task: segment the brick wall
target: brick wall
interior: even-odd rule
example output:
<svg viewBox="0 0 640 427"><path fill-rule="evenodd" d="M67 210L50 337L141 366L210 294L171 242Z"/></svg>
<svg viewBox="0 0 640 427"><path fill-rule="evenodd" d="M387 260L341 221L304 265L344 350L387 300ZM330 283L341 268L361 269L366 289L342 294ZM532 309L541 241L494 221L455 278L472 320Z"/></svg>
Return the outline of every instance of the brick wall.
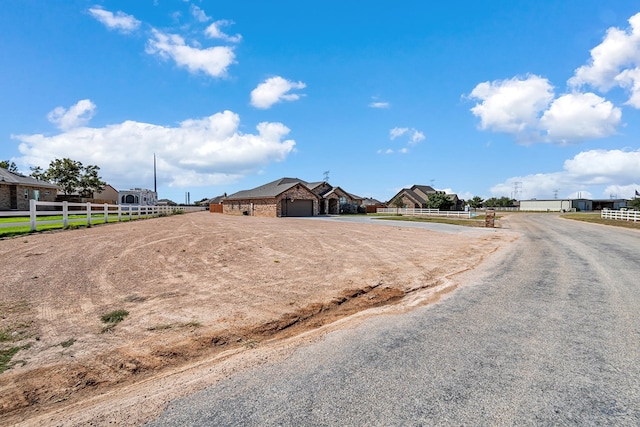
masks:
<svg viewBox="0 0 640 427"><path fill-rule="evenodd" d="M10 192L9 185L6 185L0 184L0 210L9 210L10 208Z"/></svg>
<svg viewBox="0 0 640 427"><path fill-rule="evenodd" d="M270 199L257 199L235 200L225 200L223 203L223 208L222 212L225 214L238 215L244 215L244 211L249 215L265 217L277 217L276 200L272 198Z"/></svg>
<svg viewBox="0 0 640 427"><path fill-rule="evenodd" d="M39 201L45 201L54 202L56 198L57 192L55 189L48 187L33 187L17 185L16 186L17 206L17 210L22 211L28 211L30 207L30 203L29 201L35 197L35 191L39 191ZM11 209L10 190L10 185L0 185L0 210L7 210Z"/></svg>

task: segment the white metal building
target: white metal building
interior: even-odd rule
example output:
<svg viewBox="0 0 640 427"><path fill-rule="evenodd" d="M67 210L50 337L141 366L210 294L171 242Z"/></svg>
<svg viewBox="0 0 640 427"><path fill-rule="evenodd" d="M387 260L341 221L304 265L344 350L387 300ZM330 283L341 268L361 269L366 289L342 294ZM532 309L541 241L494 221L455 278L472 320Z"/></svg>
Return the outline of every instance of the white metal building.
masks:
<svg viewBox="0 0 640 427"><path fill-rule="evenodd" d="M534 199L530 200L520 200L520 211L555 212L584 211L591 211L593 207L592 201L587 199Z"/></svg>

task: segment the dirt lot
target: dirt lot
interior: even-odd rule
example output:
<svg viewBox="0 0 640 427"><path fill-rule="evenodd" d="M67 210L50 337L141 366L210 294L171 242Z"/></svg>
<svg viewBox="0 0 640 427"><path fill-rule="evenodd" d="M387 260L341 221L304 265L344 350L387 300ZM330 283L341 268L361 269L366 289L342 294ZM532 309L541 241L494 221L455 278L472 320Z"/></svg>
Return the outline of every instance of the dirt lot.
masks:
<svg viewBox="0 0 640 427"><path fill-rule="evenodd" d="M247 366L280 357L302 340L314 339L322 329L348 326L346 320L390 309L426 303L455 288L454 274L471 269L514 236L505 232L492 233L473 231L457 234L443 234L421 229L294 219L273 219L226 216L204 212L75 230L39 234L0 240L0 338L0 350L19 346L9 369L0 375L0 424L36 425L137 424L158 412L169 399L202 387ZM129 314L119 324L105 324L100 317L115 310L126 310Z"/></svg>

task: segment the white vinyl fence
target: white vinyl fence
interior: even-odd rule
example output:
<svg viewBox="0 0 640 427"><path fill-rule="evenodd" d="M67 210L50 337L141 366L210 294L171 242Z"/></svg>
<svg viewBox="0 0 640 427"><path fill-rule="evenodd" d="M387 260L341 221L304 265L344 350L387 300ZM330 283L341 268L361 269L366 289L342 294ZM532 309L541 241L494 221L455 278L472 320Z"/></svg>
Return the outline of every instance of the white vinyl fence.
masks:
<svg viewBox="0 0 640 427"><path fill-rule="evenodd" d="M630 210L612 210L606 209L601 211L601 218L605 219L622 220L637 222L640 220L640 211Z"/></svg>
<svg viewBox="0 0 640 427"><path fill-rule="evenodd" d="M472 214L471 212L457 211L441 211L437 209L406 208L377 208L377 213L382 214L397 214L409 216L421 216L444 217L471 218Z"/></svg>
<svg viewBox="0 0 640 427"><path fill-rule="evenodd" d="M59 224L67 228L70 224L83 225L89 225L99 223L156 217L163 215L170 215L178 213L186 213L205 210L207 208L200 206L153 206L131 205L121 205L86 203L60 202L47 202L30 200L30 211L0 211L0 217L17 217L15 222L0 223L0 228L23 226L29 226L31 231L36 231L38 226L49 224ZM44 219L38 220L38 217L58 216L62 215L62 219ZM21 221L17 218L29 217L29 222Z"/></svg>

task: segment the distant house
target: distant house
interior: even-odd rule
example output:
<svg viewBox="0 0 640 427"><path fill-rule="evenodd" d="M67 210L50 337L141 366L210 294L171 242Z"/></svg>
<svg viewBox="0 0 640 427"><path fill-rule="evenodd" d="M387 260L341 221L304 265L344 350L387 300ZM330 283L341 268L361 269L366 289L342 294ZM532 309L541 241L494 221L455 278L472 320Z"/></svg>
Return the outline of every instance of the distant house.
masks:
<svg viewBox="0 0 640 427"><path fill-rule="evenodd" d="M388 204L392 204L394 200L401 199L405 207L412 208L428 208L429 195L438 194L444 194L451 200L452 204L450 210L462 210L464 206L464 202L458 198L457 194L448 194L443 191L436 190L430 186L424 185L413 185L412 187L403 189L391 198Z"/></svg>
<svg viewBox="0 0 640 427"><path fill-rule="evenodd" d="M129 189L131 190L118 191L118 204L125 205L133 205L152 206L157 205L157 193L151 190L139 188Z"/></svg>
<svg viewBox="0 0 640 427"><path fill-rule="evenodd" d="M169 199L160 199L157 201L157 205L160 206L177 206L177 203Z"/></svg>
<svg viewBox="0 0 640 427"><path fill-rule="evenodd" d="M117 204L119 196L119 192L112 185L106 184L101 192L94 192L92 196L94 200L99 201L105 203L113 204Z"/></svg>
<svg viewBox="0 0 640 427"><path fill-rule="evenodd" d="M223 213L228 214L279 217L292 217L313 216L321 214L336 214L355 211L363 199L350 194L339 187L334 187L326 182L318 182L310 183L298 178L289 178L285 177L250 190L245 190L229 195L222 201Z"/></svg>
<svg viewBox="0 0 640 427"><path fill-rule="evenodd" d="M57 186L50 183L9 171L0 167L0 210L18 210L22 211L29 210L30 200L45 201L55 202L57 191Z"/></svg>

